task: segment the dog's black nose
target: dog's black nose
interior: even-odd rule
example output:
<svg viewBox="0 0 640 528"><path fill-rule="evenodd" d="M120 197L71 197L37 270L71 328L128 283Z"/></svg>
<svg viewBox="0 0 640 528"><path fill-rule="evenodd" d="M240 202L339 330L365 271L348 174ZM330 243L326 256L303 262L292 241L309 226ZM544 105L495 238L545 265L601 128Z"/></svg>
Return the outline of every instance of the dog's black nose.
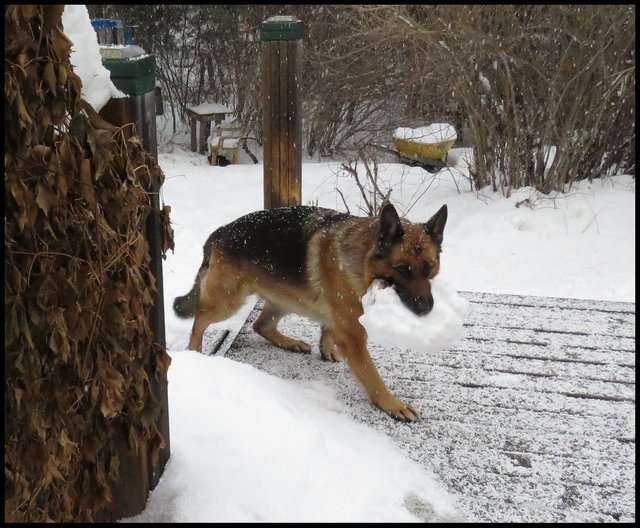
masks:
<svg viewBox="0 0 640 528"><path fill-rule="evenodd" d="M412 306L414 313L420 316L428 314L432 310L434 303L433 298L421 297L415 297L413 302L413 306Z"/></svg>

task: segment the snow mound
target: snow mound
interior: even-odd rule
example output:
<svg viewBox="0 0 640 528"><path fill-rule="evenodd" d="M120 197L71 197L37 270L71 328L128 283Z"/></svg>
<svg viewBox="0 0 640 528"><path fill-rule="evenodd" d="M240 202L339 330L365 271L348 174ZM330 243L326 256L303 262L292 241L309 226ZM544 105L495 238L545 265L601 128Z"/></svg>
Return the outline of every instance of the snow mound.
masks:
<svg viewBox="0 0 640 528"><path fill-rule="evenodd" d="M117 89L111 80L110 70L103 66L96 32L91 25L91 22L86 5L66 5L61 18L65 34L73 43L70 60L75 73L79 76L82 82L82 96L98 113L111 97L119 98L128 96Z"/></svg>
<svg viewBox="0 0 640 528"><path fill-rule="evenodd" d="M412 349L417 352L432 353L448 348L457 342L462 333L464 320L468 311L469 302L458 294L448 283L437 277L430 282L435 305L431 312L424 316L418 316L403 305L393 287L385 287L385 282L378 280L373 281L362 299L364 314L358 319L366 330L370 340L378 345Z"/></svg>
<svg viewBox="0 0 640 528"><path fill-rule="evenodd" d="M435 123L431 125L415 128L400 127L395 130L393 134L393 138L400 140L407 140L416 143L433 144L456 139L457 135L454 127L445 123Z"/></svg>

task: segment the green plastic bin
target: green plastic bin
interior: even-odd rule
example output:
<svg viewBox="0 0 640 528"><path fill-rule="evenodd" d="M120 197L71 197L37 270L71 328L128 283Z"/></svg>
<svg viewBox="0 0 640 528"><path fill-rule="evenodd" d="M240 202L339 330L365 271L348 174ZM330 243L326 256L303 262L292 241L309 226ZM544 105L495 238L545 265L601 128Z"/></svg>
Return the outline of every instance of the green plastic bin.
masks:
<svg viewBox="0 0 640 528"><path fill-rule="evenodd" d="M143 55L143 56L125 59L103 59L102 63L111 73L111 80L118 89L129 95L142 95L155 89L155 55Z"/></svg>

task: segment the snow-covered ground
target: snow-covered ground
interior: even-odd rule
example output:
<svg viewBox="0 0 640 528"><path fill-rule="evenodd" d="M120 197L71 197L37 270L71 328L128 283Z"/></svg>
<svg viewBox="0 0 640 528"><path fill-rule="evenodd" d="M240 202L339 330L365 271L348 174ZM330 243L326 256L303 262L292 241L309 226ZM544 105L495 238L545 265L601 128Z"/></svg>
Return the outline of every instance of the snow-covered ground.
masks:
<svg viewBox="0 0 640 528"><path fill-rule="evenodd" d="M263 522L456 520L466 516L456 508L455 499L431 474L403 456L390 439L352 420L326 386L279 379L224 357L212 357L185 350L191 322L176 319L171 309L173 298L189 291L202 258L202 245L212 230L248 212L263 208L262 166L246 163L225 167L210 167L205 157L185 150L186 136L177 143L161 140L159 160L166 176L161 198L171 206L176 250L164 262L164 281L167 346L173 361L169 370L169 405L172 454L157 488L151 493L145 510L128 521L154 521ZM421 169L392 164L380 165L382 185L393 189L391 200L411 221L426 221L446 202L450 215L445 229L440 278L456 290L627 301L635 302L635 179L626 175L575 185L568 193L542 196L530 189L515 190L508 199L488 190L469 192L466 151L453 150L450 157L452 167L432 176ZM66 6L64 24L74 43L73 63L84 84L86 97L99 108L113 91L96 55L96 39L83 6ZM303 202L345 210L336 188L346 197L351 212L357 214L363 202L353 181L339 171L340 162L303 164ZM236 318L217 326L240 325L249 305Z"/></svg>
<svg viewBox="0 0 640 528"><path fill-rule="evenodd" d="M205 158L175 144L159 155L166 178L162 198L171 206L176 248L164 263L164 277L167 344L173 362L168 374L172 456L157 488L151 493L146 511L133 520L156 521L387 521L420 520L410 506L415 499L430 506L429 519L448 519L465 516L455 508L455 500L430 474L402 456L390 440L350 419L326 387L278 379L225 358L209 357L185 350L192 322L178 319L171 311L172 299L189 291L202 257L202 244L213 230L243 214L262 208L262 166L248 163L225 167L210 167ZM390 164L380 166L380 178L392 189L391 200L412 221L427 221L445 202L450 212L444 236L440 278L456 290L629 301L635 302L635 180L627 175L578 184L565 194L542 196L530 189L517 190L508 198L488 190L470 192L464 150L452 151L452 167L432 175L419 168ZM352 213L358 213L363 200L352 180L340 172L340 162L303 164L303 202L345 210L336 188L342 190ZM234 320L216 326L240 325L250 305Z"/></svg>

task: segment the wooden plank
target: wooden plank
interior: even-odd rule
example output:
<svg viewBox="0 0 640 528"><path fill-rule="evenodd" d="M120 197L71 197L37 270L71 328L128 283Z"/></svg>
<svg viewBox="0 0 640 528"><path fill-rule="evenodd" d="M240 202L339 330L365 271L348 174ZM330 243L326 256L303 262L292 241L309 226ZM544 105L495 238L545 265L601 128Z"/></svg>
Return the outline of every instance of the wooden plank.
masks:
<svg viewBox="0 0 640 528"><path fill-rule="evenodd" d="M270 181L271 166L273 162L271 154L270 144L271 132L271 117L270 82L270 70L271 60L270 58L271 48L267 43L262 43L261 48L261 82L263 113L263 129L262 133L263 151L263 185L264 207L266 209L271 208Z"/></svg>
<svg viewBox="0 0 640 528"><path fill-rule="evenodd" d="M422 413L423 421L413 424L398 423L372 407L344 364L320 361L317 346L319 326L293 314L284 318L279 327L282 332L315 345L311 355L289 353L268 344L250 329L260 310L258 304L230 346L227 357L250 364L272 374L302 382L320 380L332 390L348 414L389 436L406 455L437 475L439 480L459 497L459 505L470 520L485 522L635 522L635 304L627 303L463 293L472 303L463 336L453 348L428 355L370 344L370 352L389 388L399 397L414 404Z"/></svg>
<svg viewBox="0 0 640 528"><path fill-rule="evenodd" d="M145 508L150 488L149 475L149 455L146 443L141 443L136 451L129 445L128 434L124 428L117 428L111 437L112 451L118 455L120 470L115 484L111 485L112 500L103 507L93 512L94 523L112 523L124 518L139 514Z"/></svg>
<svg viewBox="0 0 640 528"><path fill-rule="evenodd" d="M270 177L270 187L269 191L272 207L279 207L278 199L281 182L282 171L280 166L281 162L279 147L280 125L279 114L280 116L279 79L280 72L279 65L279 47L277 42L274 42L269 45L272 49L270 59L271 63L270 70L270 85L271 115L270 146L272 163L270 168L271 172Z"/></svg>
<svg viewBox="0 0 640 528"><path fill-rule="evenodd" d="M288 171L289 167L289 138L290 126L288 120L288 72L289 68L288 45L289 41L277 41L279 57L277 86L278 108L279 112L277 117L279 122L278 130L272 141L277 142L279 165L279 184L276 191L277 195L275 198L278 206L284 206L289 205L289 194L290 176Z"/></svg>
<svg viewBox="0 0 640 528"><path fill-rule="evenodd" d="M470 337L471 340L480 341L493 340L496 347L505 348L512 352L516 352L519 345L530 345L545 348L550 356L557 352L577 349L586 351L593 350L631 352L635 349L635 339L628 337L612 335L591 335L587 333L549 331L548 333L541 329L526 329L508 326L502 328L488 325L466 325L468 335L477 337Z"/></svg>
<svg viewBox="0 0 640 528"><path fill-rule="evenodd" d="M211 122L208 120L202 120L200 123L200 147L201 151L200 154L204 154L208 153L208 145L207 145L210 134L211 128Z"/></svg>
<svg viewBox="0 0 640 528"><path fill-rule="evenodd" d="M470 475L465 469L451 468L442 471L450 472L451 489L464 491L459 494L461 504L478 522L494 522L493 519L509 519L505 522L549 523L566 522L635 522L635 512L634 493L623 490L558 481L552 482L538 482L532 487L530 478L491 474L491 483L476 475Z"/></svg>
<svg viewBox="0 0 640 528"><path fill-rule="evenodd" d="M633 351L625 350L603 350L596 347L582 348L573 344L562 347L557 346L553 343L514 343L519 345L510 347L503 345L509 341L497 342L488 338L477 338L466 333L465 341L459 343L449 350L453 353L472 355L477 352L490 354L494 357L508 357L514 359L538 359L551 361L559 363L565 363L569 365L581 363L604 366L611 365L635 369L635 356ZM491 350L487 350L487 343L493 343Z"/></svg>
<svg viewBox="0 0 640 528"><path fill-rule="evenodd" d="M267 146L271 152L271 163L269 169L269 191L271 207L277 207L280 205L279 198L281 183L282 172L279 141L281 133L280 110L279 84L280 68L280 51L278 42L271 42L267 44L271 48L270 59L270 84L269 88L270 100L271 124L269 142Z"/></svg>
<svg viewBox="0 0 640 528"><path fill-rule="evenodd" d="M586 379L607 381L613 383L635 383L635 367L605 362L615 358L608 357L607 352L602 352L602 361L598 361L591 352L584 353L587 358L583 361L573 358L569 361L565 360L539 356L534 353L528 354L526 350L519 350L518 354L513 356L509 354L494 354L488 351L484 347L476 346L474 351L467 347L463 350L456 347L444 352L433 353L430 357L430 364L457 369L482 369L489 375L511 374L515 376L525 375L546 378L569 378L582 377ZM593 365L598 365L597 369L593 369ZM627 360L620 358L620 363ZM625 357L630 354L624 353Z"/></svg>
<svg viewBox="0 0 640 528"><path fill-rule="evenodd" d="M471 324L489 324L497 317L508 317L500 326L536 329L541 329L548 332L585 333L587 327L589 335L598 334L604 335L609 334L622 335L635 338L630 332L634 329L629 325L635 317L635 313L621 312L613 312L594 309L590 310L582 308L554 306L550 307L542 306L535 306L527 307L515 304L519 309L505 312L505 308L512 306L504 303L486 303L479 301L471 301L467 322Z"/></svg>
<svg viewBox="0 0 640 528"><path fill-rule="evenodd" d="M207 136L205 136L204 123L202 120L198 120L198 154L205 154L206 150Z"/></svg>
<svg viewBox="0 0 640 528"><path fill-rule="evenodd" d="M494 294L478 292L461 292L469 301L487 304L497 304L518 307L554 307L576 309L587 311L602 311L610 313L635 313L635 304L623 302L605 301L586 299L563 298L536 296L526 296L510 294Z"/></svg>
<svg viewBox="0 0 640 528"><path fill-rule="evenodd" d="M287 141L288 157L287 163L288 185L288 203L293 205L301 203L301 92L300 88L302 64L302 40L287 42L288 67L287 78L287 113L289 136Z"/></svg>
<svg viewBox="0 0 640 528"><path fill-rule="evenodd" d="M499 373L495 374L479 369L452 368L430 365L430 368L438 378L438 383L444 382L456 385L465 393L470 388L472 393L477 393L479 398L486 398L498 404L507 405L522 392L535 391L541 400L546 400L545 395L563 395L570 399L563 401L563 406L573 409L575 402L577 407L585 409L600 402L635 402L635 382L625 383L612 383L607 380L595 380L583 377L576 377L534 376L523 374L516 375ZM398 365L390 371L390 375L399 380L406 380L419 386L423 384L430 388L429 382L420 378L422 374L420 370L407 378L406 374L413 368L419 369L425 362L409 361ZM503 385L506 376L507 383L515 386ZM589 401L572 402L576 399Z"/></svg>

